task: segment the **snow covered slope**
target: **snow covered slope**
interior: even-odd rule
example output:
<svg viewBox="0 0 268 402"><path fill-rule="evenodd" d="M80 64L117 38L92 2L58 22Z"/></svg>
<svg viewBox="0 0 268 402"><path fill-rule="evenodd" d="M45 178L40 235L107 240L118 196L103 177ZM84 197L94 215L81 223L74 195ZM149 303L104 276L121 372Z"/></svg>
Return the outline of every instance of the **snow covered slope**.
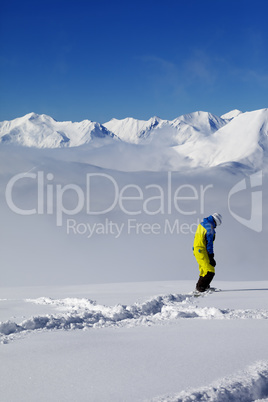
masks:
<svg viewBox="0 0 268 402"><path fill-rule="evenodd" d="M192 160L192 166L196 167L201 166L215 166L232 162L239 162L255 169L261 169L268 155L268 109L263 109L245 113L239 115L224 126L215 132L213 136L208 136L200 139L193 144L189 142L175 148L180 155L186 156Z"/></svg>
<svg viewBox="0 0 268 402"><path fill-rule="evenodd" d="M69 287L16 288L2 289L0 302L1 400L6 401L34 402L38 400L54 402L89 401L128 402L145 401L166 402L207 401L221 402L234 401L253 402L268 397L268 359L267 336L268 314L267 281L253 282L216 282L223 292L207 294L197 298L191 294L194 281L164 281L152 282L73 286Z"/></svg>
<svg viewBox="0 0 268 402"><path fill-rule="evenodd" d="M236 117L241 114L243 113L240 110L236 109L233 110L221 116L222 119L225 119L230 120Z"/></svg>
<svg viewBox="0 0 268 402"><path fill-rule="evenodd" d="M0 142L5 143L27 146L28 147L49 148L53 148L71 146L69 147L77 146L88 143L97 138L111 138L115 137L113 133L110 132L104 127L98 123L87 120L78 123L66 122L58 122L49 116L43 114L39 115L34 113L30 113L20 118L15 119L11 121L5 121L0 124Z"/></svg>

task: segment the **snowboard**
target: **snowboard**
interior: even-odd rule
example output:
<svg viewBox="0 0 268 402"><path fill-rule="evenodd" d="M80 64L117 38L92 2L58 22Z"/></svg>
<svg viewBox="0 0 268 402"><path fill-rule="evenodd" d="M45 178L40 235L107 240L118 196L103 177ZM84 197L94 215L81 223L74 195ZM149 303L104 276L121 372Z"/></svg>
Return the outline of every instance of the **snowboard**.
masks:
<svg viewBox="0 0 268 402"><path fill-rule="evenodd" d="M210 288L203 292L198 292L200 291L194 290L193 293L194 297L198 297L203 295L210 294L216 292L220 292L221 290L221 289L213 287L210 287Z"/></svg>

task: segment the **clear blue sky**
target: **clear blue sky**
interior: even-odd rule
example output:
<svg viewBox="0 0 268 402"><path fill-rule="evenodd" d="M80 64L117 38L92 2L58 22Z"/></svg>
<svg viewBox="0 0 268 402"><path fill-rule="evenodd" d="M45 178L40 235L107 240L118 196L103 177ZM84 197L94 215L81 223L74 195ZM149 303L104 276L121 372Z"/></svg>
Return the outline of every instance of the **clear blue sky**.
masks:
<svg viewBox="0 0 268 402"><path fill-rule="evenodd" d="M89 119L103 123L114 117L118 118L133 117L145 120L155 115L165 119L173 119L182 114L199 110L208 111L220 115L235 108L245 111L268 107L268 0L137 0L111 1L94 0L44 0L26 1L1 0L0 7L0 121L13 119L30 112L45 113L58 120L79 121Z"/></svg>

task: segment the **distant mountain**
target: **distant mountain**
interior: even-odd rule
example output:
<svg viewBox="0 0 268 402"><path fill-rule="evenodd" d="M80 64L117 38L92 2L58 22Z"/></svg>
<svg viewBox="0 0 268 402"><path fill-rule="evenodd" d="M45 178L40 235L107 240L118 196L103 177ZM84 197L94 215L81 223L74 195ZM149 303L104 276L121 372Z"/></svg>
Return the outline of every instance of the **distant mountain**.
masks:
<svg viewBox="0 0 268 402"><path fill-rule="evenodd" d="M30 113L22 117L9 121L0 122L0 143L13 144L29 147L48 148L69 147L78 146L89 143L96 138L107 138L120 139L125 142L132 144L160 143L166 146L173 146L183 144L188 141L198 141L201 137L210 135L231 121L228 119L224 119L209 113L200 111L189 114L183 115L171 121L161 119L157 117L153 117L147 121L130 118L126 118L121 120L115 119L103 124L86 120L74 123L70 121L59 122L44 114L40 115L34 113Z"/></svg>
<svg viewBox="0 0 268 402"><path fill-rule="evenodd" d="M194 143L202 138L210 135L214 133L229 122L229 120L225 120L210 113L200 111L189 114L183 115L171 121L161 121L158 126L155 127L151 134L151 141L160 143L171 146L181 145L187 142Z"/></svg>
<svg viewBox="0 0 268 402"><path fill-rule="evenodd" d="M29 113L23 117L15 119L11 121L5 121L0 123L0 142L4 143L20 145L29 147L46 148L70 147L79 146L88 143L97 138L113 138L116 136L99 123L86 120L78 123L66 122L58 122L49 116L43 114L39 115L34 113Z"/></svg>
<svg viewBox="0 0 268 402"><path fill-rule="evenodd" d="M268 109L262 109L260 110L238 114L237 117L231 119L229 123L217 130L213 135L202 138L194 146L189 142L175 148L179 155L186 157L192 161L192 166L196 167L201 166L216 166L232 162L238 162L253 168L262 168L264 163L268 157Z"/></svg>
<svg viewBox="0 0 268 402"><path fill-rule="evenodd" d="M102 125L98 123L87 120L75 123L69 122L58 122L46 115L39 115L32 113L20 118L0 123L0 143L21 145L26 147L47 148L77 147L87 144L93 144L93 147L88 147L79 153L79 158L98 166L112 167L121 170L127 169L134 170L143 168L149 170L155 166L163 165L171 169L198 167L207 167L237 163L255 169L260 169L267 165L268 157L268 108L244 113L237 110L232 111L220 117L201 111L183 115L171 121L153 117L147 121L128 118L120 120L114 119ZM114 144L114 147L101 147L108 144ZM98 152L94 144L99 146Z"/></svg>
<svg viewBox="0 0 268 402"><path fill-rule="evenodd" d="M127 118L120 120L114 119L102 125L115 134L122 140L127 142L136 144L142 142L148 138L153 130L163 121L157 117L153 117L147 121L134 119L135 118Z"/></svg>
<svg viewBox="0 0 268 402"><path fill-rule="evenodd" d="M120 120L114 119L104 124L105 127L115 134L122 140L130 143L139 144L149 143L156 140L170 146L181 144L191 139L196 139L202 135L209 135L215 132L229 121L223 119L206 112L199 112L201 111L181 116L172 121L162 120L156 116L147 121L143 121L130 118Z"/></svg>
<svg viewBox="0 0 268 402"><path fill-rule="evenodd" d="M178 121L182 121L192 127L196 130L209 135L213 133L223 126L227 123L224 119L207 112L198 111L193 113L180 116L179 118L174 120L174 122Z"/></svg>

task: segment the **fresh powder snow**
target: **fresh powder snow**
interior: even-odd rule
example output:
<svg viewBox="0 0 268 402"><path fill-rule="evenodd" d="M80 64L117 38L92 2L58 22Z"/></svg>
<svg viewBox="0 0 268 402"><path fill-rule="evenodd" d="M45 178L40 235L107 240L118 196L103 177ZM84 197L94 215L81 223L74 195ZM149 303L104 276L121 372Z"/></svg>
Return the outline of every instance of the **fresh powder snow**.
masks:
<svg viewBox="0 0 268 402"><path fill-rule="evenodd" d="M216 282L222 288L221 292L204 294L196 299L191 291L192 285L190 281L112 284L106 286L94 285L59 288L55 287L8 289L1 289L5 300L0 300L0 306L10 318L0 324L1 343L1 391L7 400L35 401L38 395L42 400L121 401L187 401L193 400L222 401L236 400L255 401L268 397L268 365L267 344L268 306L267 302L268 282ZM83 296L93 295L101 300L121 300L124 304L105 305ZM35 296L41 293L49 295L25 299L23 295ZM48 309L46 314L40 312L40 307ZM161 289L166 293L151 295ZM24 314L24 320L20 319L19 314ZM16 300L7 297L16 295ZM54 298L57 293L61 298Z"/></svg>

